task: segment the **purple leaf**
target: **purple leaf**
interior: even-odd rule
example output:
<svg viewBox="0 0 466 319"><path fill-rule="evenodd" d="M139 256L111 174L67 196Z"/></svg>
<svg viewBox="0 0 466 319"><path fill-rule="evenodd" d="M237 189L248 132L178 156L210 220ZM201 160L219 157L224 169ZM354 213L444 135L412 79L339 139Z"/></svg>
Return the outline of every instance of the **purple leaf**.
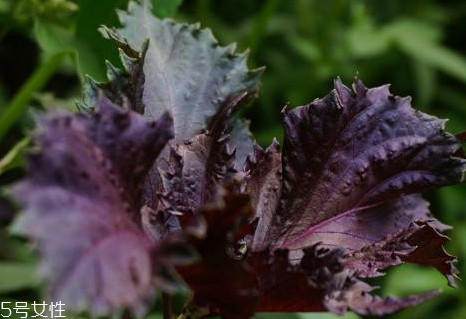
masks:
<svg viewBox="0 0 466 319"><path fill-rule="evenodd" d="M330 221L318 229L313 232L311 244L320 243L330 248L337 247L341 247L351 252L386 239L386 237L408 229L414 221L419 222L429 222L440 231L446 231L449 227L438 222L431 214L428 208L428 203L417 194L401 196L400 198L376 207L345 216L335 221Z"/></svg>
<svg viewBox="0 0 466 319"><path fill-rule="evenodd" d="M166 113L160 117L157 121L148 122L147 120L131 111L125 111L112 105L110 101L103 98L94 113L94 120L90 121L86 130L88 136L101 148L105 155L112 163L112 171L117 175L125 197L133 205L132 209L136 210L140 204L143 182L149 170L160 153L173 135L172 127L173 123L171 117Z"/></svg>
<svg viewBox="0 0 466 319"><path fill-rule="evenodd" d="M256 311L265 312L307 312L326 311L323 301L325 292L325 288L315 285L313 286L309 285L307 272L298 264L292 264L289 260L288 251L284 250L277 251L272 254L267 249L266 251L258 252L251 254L249 261L257 275L257 284L259 292L259 297L257 302ZM332 258L326 260L324 267L315 267L315 272L328 272L328 267L338 266L337 261ZM330 278L325 277L321 285Z"/></svg>
<svg viewBox="0 0 466 319"><path fill-rule="evenodd" d="M163 176L163 185L167 192L163 195L166 199L167 209L179 212L187 212L194 213L204 205L215 200L219 188L220 182L225 182L229 180L233 170L234 152L227 147L225 138L219 138L205 134L201 134L188 141L172 148L168 171Z"/></svg>
<svg viewBox="0 0 466 319"><path fill-rule="evenodd" d="M388 297L382 298L378 296L373 296L370 292L375 288L363 282L350 279L346 279L341 287L335 289L325 296L324 302L327 309L338 314L342 314L349 310L354 311L362 315L376 315L381 316L391 314L408 307L417 305L439 294L439 291L435 290L419 295L414 295L403 298Z"/></svg>
<svg viewBox="0 0 466 319"><path fill-rule="evenodd" d="M361 281L355 276L355 272L347 268L340 262L343 255L343 250L330 250L316 245L304 250L304 256L298 264L290 262L290 258L287 251L276 251L272 257L268 252L256 253L251 257L253 266L259 274L258 285L260 292L256 311L305 312L325 311L326 309L338 314L343 314L347 311L351 310L363 315L386 315L410 306L416 305L438 294L438 291L433 291L417 296L409 296L405 298L396 298L392 297L384 298L370 294L375 288Z"/></svg>
<svg viewBox="0 0 466 319"><path fill-rule="evenodd" d="M444 122L436 118L414 110L410 106L410 99L391 96L386 86L367 90L358 79L352 92L337 80L335 90L326 97L310 104L284 113L285 139L283 154L283 191L279 208L274 217L274 226L269 228L269 240L279 247L296 248L304 247L317 241L322 229L332 224L351 224L365 211L376 208L404 194L421 192L432 188L456 183L462 180L465 161L452 155L461 147L457 139L443 130ZM354 241L364 241L364 231L361 238ZM381 224L388 221L380 220Z"/></svg>
<svg viewBox="0 0 466 319"><path fill-rule="evenodd" d="M408 227L395 230L384 238L378 241L345 255L343 263L349 269L355 270L360 277L373 277L382 275L381 271L392 266L398 265L404 262L408 262L415 263L426 266L433 266L446 276L450 285L455 287L455 280L457 273L454 263L457 259L445 252L443 245L449 238L443 235L434 227L435 221L432 222L412 222Z"/></svg>
<svg viewBox="0 0 466 319"><path fill-rule="evenodd" d="M42 256L41 273L48 284L48 292L51 300L64 302L69 311L89 311L96 315L107 314L123 307L131 308L136 314L142 314L154 295L154 276L165 266L150 256L156 249L138 227L139 217L135 207L140 200L140 186L145 174L166 142L172 135L171 120L165 115L157 121L148 122L136 113L122 109L103 99L96 108L95 113L85 115L60 112L41 120L35 136L35 144L39 148L28 155L29 177L16 186L14 195L24 208L24 212L16 223L15 230L35 241Z"/></svg>
<svg viewBox="0 0 466 319"><path fill-rule="evenodd" d="M284 113L285 136L282 154L276 141L265 150L255 145L246 123L232 117L234 111L255 97L262 69L247 69L247 54L237 54L233 45L221 48L208 29L153 17L147 2L138 3L131 1L127 12L120 12L121 29L102 29L119 47L125 71L108 66L108 83L88 82L82 107L89 113L74 115L59 112L43 120L35 139L36 150L28 156L30 175L15 188L15 196L25 209L15 229L35 241L42 256L42 274L48 283L50 299L63 301L69 310L87 310L94 315L106 315L126 307L141 315L158 289L171 292L179 286L170 270L175 267L193 292L192 304L208 314L240 319L250 318L255 311L332 311L340 314L350 309L361 314L384 315L421 302L435 295L436 291L403 299L379 297L371 293L374 288L360 280L381 275L386 268L408 262L436 267L453 285L456 272L453 257L444 252L443 245L448 238L440 233L448 228L433 218L420 194L429 189L460 182L466 165L459 138L444 132L444 121L412 109L409 99L391 96L387 86L368 89L357 79L351 91L338 80L333 91L326 97ZM192 259L189 247L180 243L178 234L195 247L201 259L196 264L185 264Z"/></svg>
<svg viewBox="0 0 466 319"><path fill-rule="evenodd" d="M174 141L164 151L147 176L144 187L144 228L153 240L159 240L169 233L180 229L178 218L174 215L181 213L192 213L216 198L218 186L236 180L236 172L242 170L247 157L253 150L253 143L246 126L242 122L231 120L231 114L241 104L248 103L257 92L263 68L249 71L246 63L247 53L237 54L234 45L221 47L208 29L200 29L199 25L176 23L168 19L161 20L151 15L149 2L140 3L131 1L127 12L118 12L122 28L101 28L104 35L113 40L120 49L125 72L109 66L108 73L110 82L102 84L89 81L86 97L89 102L95 101L96 97L103 94L112 100L121 103L125 102L150 120L168 111L174 119Z"/></svg>
<svg viewBox="0 0 466 319"><path fill-rule="evenodd" d="M449 227L442 224L430 214L427 203L416 193L462 181L466 163L460 154L461 143L456 137L445 132L443 121L412 109L408 99L391 96L387 86L368 89L357 79L352 91L337 80L334 90L326 97L284 113L285 141L281 157L276 142L265 151L256 147L255 159L249 162L245 191L251 194L252 204L256 211L254 220L255 230L247 237L251 251L251 262L257 269L260 294L258 309L262 311L314 311L321 307L340 314L350 309L362 314L387 314L418 303L433 296L436 292L401 299L393 298L384 299L370 294L373 288L358 278L380 276L384 269L406 262L436 267L453 286L456 270L454 266L455 258L445 252L443 245L448 238L440 233ZM279 256L280 249L291 250L287 259ZM266 254L260 263L256 259L259 254ZM302 284L304 276L309 285ZM312 300L306 297L313 294Z"/></svg>
<svg viewBox="0 0 466 319"><path fill-rule="evenodd" d="M270 146L264 151L258 146L256 146L254 160L248 162L248 167L249 173L246 182L245 192L251 195L251 203L255 213L255 219L257 219L257 226L252 241L251 248L255 251L261 251L265 249L270 245L265 238L268 230L271 226L272 221L280 199L281 189L282 165L278 142L275 139Z"/></svg>
<svg viewBox="0 0 466 319"><path fill-rule="evenodd" d="M235 169L236 149L231 143L240 144L243 160L246 161L246 149L252 148L246 132L233 132L240 130L235 127L235 122L230 120L231 113L249 97L246 92L228 101L226 105L222 107L222 111L213 120L205 133L198 134L190 139L171 146L168 158L159 160L156 167L157 171L150 174L145 186L151 193L146 204L158 218L159 222L147 227L151 233L151 229L158 229L159 239L171 232L180 230L180 223L177 217L184 214L195 214L207 204L217 201L223 186L239 182L244 176ZM228 132L235 133L229 136Z"/></svg>

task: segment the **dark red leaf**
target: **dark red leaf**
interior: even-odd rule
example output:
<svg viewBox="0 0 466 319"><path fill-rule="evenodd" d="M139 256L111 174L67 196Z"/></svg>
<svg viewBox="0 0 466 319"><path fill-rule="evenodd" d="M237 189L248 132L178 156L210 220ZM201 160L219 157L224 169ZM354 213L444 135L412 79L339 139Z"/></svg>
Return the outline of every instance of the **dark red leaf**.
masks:
<svg viewBox="0 0 466 319"><path fill-rule="evenodd" d="M235 195L228 191L218 203L210 205L201 210L201 215L204 219L207 227L205 234L200 238L193 237L192 243L200 255L202 261L193 265L176 268L194 292L194 304L208 308L210 314L220 314L228 318L248 318L254 313L257 294L255 279L243 257L242 249L235 240L237 232L240 232L242 227L247 226L247 220L252 214L248 196L242 195Z"/></svg>

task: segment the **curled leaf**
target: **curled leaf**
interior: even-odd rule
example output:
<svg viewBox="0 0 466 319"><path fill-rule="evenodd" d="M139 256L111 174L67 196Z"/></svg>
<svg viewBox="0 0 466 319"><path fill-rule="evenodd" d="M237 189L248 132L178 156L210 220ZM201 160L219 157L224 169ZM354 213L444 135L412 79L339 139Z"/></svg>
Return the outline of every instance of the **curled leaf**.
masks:
<svg viewBox="0 0 466 319"><path fill-rule="evenodd" d="M142 100L145 106L144 113L146 117L156 118L168 111L174 117L175 140L180 141L190 138L208 128L215 116L220 113L228 100L244 92L255 93L258 88L258 79L262 73L263 69L249 71L246 64L247 53L236 54L234 45L221 47L208 29L200 29L198 24L191 25L176 23L169 19L160 20L151 15L146 3L130 2L128 12L119 12L119 17L123 27L118 29L104 29L105 33L123 47L138 51L149 41L147 52L145 53L143 69L145 82L142 92Z"/></svg>
<svg viewBox="0 0 466 319"><path fill-rule="evenodd" d="M372 294L374 287L358 279L356 273L341 262L343 251L325 248L316 245L303 250L303 256L298 264L291 262L288 251L278 251L273 255L266 256L262 253L257 253L261 258L251 257L256 260L255 269L258 273L259 296L256 311L304 312L328 310L338 314L343 314L350 310L363 315L386 315L410 306L416 305L438 294L437 290L420 295L401 298L388 297L384 298Z"/></svg>
<svg viewBox="0 0 466 319"><path fill-rule="evenodd" d="M380 276L386 268L406 262L411 262L435 267L448 278L451 286L456 276L455 258L445 252L443 245L448 238L440 233L449 228L432 217L426 202L417 194L426 190L462 181L466 162L458 153L462 145L456 137L444 131L444 121L412 109L408 99L392 96L386 86L368 89L357 79L351 91L338 80L333 91L326 97L284 113L285 139L282 155L274 143L265 152L256 147L255 160L249 162L245 191L251 193L253 206L256 210L255 231L250 234L251 253L272 256L282 249L290 250L288 258L274 258L258 275L259 284L269 287L266 292L272 292L270 300L259 299L259 309L266 311L296 311L312 311L322 306L338 314L350 309L362 314L383 315L423 301L436 293L434 292L402 299L391 298L385 299L369 294L373 288L359 278ZM322 302L313 302L304 297L278 298L290 293L292 287L300 287L298 295L304 296L307 290ZM314 253L324 248L339 256L332 267L329 258L321 259ZM294 279L307 277L307 287ZM268 275L266 270L277 268L275 275ZM275 280L279 272L286 281Z"/></svg>

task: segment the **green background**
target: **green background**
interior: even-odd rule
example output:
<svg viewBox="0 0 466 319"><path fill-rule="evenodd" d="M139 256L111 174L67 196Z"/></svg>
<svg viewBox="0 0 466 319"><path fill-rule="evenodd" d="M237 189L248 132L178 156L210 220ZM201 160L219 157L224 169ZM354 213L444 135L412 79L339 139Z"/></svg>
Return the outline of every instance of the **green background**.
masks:
<svg viewBox="0 0 466 319"><path fill-rule="evenodd" d="M280 109L286 105L294 106L304 104L329 92L335 77L340 76L348 85L357 73L369 87L391 82L392 93L403 96L412 95L414 107L449 120L446 127L455 134L466 129L466 1L454 0L187 0L153 0L155 13L160 17L173 16L179 21L198 22L212 29L222 45L236 41L240 50L250 49L250 67L267 65L259 98L242 115L252 120L252 129L259 143L265 146L276 136L281 141ZM0 0L0 284L0 301L41 301L41 287L34 274L36 260L26 242L8 235L8 227L16 211L8 201L8 186L23 175L21 153L28 140L24 138L32 127L32 115L41 110L55 108L75 109L75 101L80 99L81 86L87 74L98 80L105 80L105 58L118 65L117 52L111 43L102 39L96 28L101 25L117 25L115 8L125 9L128 0ZM404 265L389 272L385 278L378 280L383 294L405 295L442 287L444 291L442 295L422 305L394 314L390 318L466 318L466 286L460 281L458 289L448 288L443 277L431 269ZM466 274L466 186L454 186L426 194L434 214L444 222L454 226L447 249L459 257L458 268ZM259 314L257 318L335 318L329 314ZM149 318L161 318L156 304ZM353 314L349 314L344 318L359 318Z"/></svg>

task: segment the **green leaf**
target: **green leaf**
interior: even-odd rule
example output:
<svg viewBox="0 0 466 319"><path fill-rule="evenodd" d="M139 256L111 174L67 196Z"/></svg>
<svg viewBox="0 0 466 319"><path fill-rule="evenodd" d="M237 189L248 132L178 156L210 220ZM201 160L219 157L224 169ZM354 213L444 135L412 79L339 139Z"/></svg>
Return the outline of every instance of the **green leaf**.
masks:
<svg viewBox="0 0 466 319"><path fill-rule="evenodd" d="M428 43L417 42L407 39L403 39L400 43L401 48L407 53L413 57L426 64L436 68L453 77L454 77L466 84L466 60L460 55L453 51L441 46Z"/></svg>
<svg viewBox="0 0 466 319"><path fill-rule="evenodd" d="M313 42L308 40L308 39L297 36L292 36L288 38L288 41L293 49L304 58L310 61L314 61L318 60L322 58L322 53L319 47Z"/></svg>
<svg viewBox="0 0 466 319"><path fill-rule="evenodd" d="M423 106L424 110L428 110L426 108L432 101L436 94L437 83L436 80L436 73L434 69L430 66L418 61L413 61L413 65L415 80L416 95L415 99L419 105Z"/></svg>
<svg viewBox="0 0 466 319"><path fill-rule="evenodd" d="M0 115L0 141L8 131L16 122L26 110L31 99L36 92L40 91L61 64L62 60L67 54L65 53L61 53L52 56L43 64L38 68L34 72L23 85L19 91L6 107Z"/></svg>
<svg viewBox="0 0 466 319"><path fill-rule="evenodd" d="M9 0L0 0L0 13L5 13L9 11L10 10L11 2L10 4Z"/></svg>
<svg viewBox="0 0 466 319"><path fill-rule="evenodd" d="M375 27L371 21L368 19L360 22L350 28L347 35L347 38L349 49L352 55L359 58L365 58L372 57L385 52L389 49L390 42L390 38L387 33L383 32Z"/></svg>
<svg viewBox="0 0 466 319"><path fill-rule="evenodd" d="M65 28L61 26L46 20L36 19L35 21L34 28L35 36L42 50L49 54L54 54L73 50L73 41L72 34L65 29Z"/></svg>
<svg viewBox="0 0 466 319"><path fill-rule="evenodd" d="M439 201L438 205L444 213L444 221L455 226L455 230L454 234L458 236L461 232L461 228L456 228L460 226L455 224L464 218L464 210L466 206L466 185L462 184L455 187L451 187L443 188L438 191L439 197ZM465 240L466 238L466 228L465 230ZM460 242L466 245L466 240L465 242ZM465 248L465 257L466 255L466 246ZM464 124L463 127L464 130Z"/></svg>
<svg viewBox="0 0 466 319"><path fill-rule="evenodd" d="M370 20L364 20L356 24L348 33L348 39L349 49L355 57L371 57L388 51L391 46L396 46L407 55L414 59L418 66L424 65L423 71L428 67L437 69L465 83L466 83L466 59L455 52L445 47L440 44L441 34L440 30L437 26L416 20L403 19L396 20L382 28L376 28ZM423 97L428 101L429 97Z"/></svg>
<svg viewBox="0 0 466 319"><path fill-rule="evenodd" d="M72 112L76 112L77 109L75 100L79 99L76 97L75 99L71 98L64 99L56 97L53 93L47 92L45 93L39 93L35 95L35 99L39 102L44 109L48 110L52 110L57 108L64 109L65 109Z"/></svg>
<svg viewBox="0 0 466 319"><path fill-rule="evenodd" d="M73 20L72 18L74 13L78 10L78 6L73 1L65 0L18 0L11 6L12 12L12 19L22 24L28 24L38 18L65 25L71 25Z"/></svg>
<svg viewBox="0 0 466 319"><path fill-rule="evenodd" d="M18 142L4 157L0 159L0 175L7 171L21 166L23 162L22 153L23 149L29 144L29 138L24 138Z"/></svg>
<svg viewBox="0 0 466 319"><path fill-rule="evenodd" d="M30 263L35 261L35 256L30 245L20 238L11 236L7 229L0 229L0 259L12 260L25 263ZM8 193L8 189L3 188L1 191L3 193Z"/></svg>
<svg viewBox="0 0 466 319"><path fill-rule="evenodd" d="M411 264L405 264L392 269L389 273L383 287L385 293L392 295L399 295L404 296L410 294L416 294L421 293L441 287L444 293L451 293L455 290L448 286L444 277L438 273L435 269Z"/></svg>
<svg viewBox="0 0 466 319"><path fill-rule="evenodd" d="M11 292L27 288L35 287L39 281L35 274L35 269L36 265L32 264L28 264L16 262L0 262L0 293Z"/></svg>
<svg viewBox="0 0 466 319"><path fill-rule="evenodd" d="M48 21L37 19L35 21L34 30L37 41L44 52L50 55L61 53L71 53L77 72L82 82L86 74L90 74L99 76L103 76L104 72L103 64L98 59L91 48L85 43L76 38L73 33L58 24Z"/></svg>
<svg viewBox="0 0 466 319"><path fill-rule="evenodd" d="M180 5L182 4L183 0L152 0L153 10L154 14L158 17L160 18L173 17L177 11Z"/></svg>
<svg viewBox="0 0 466 319"><path fill-rule="evenodd" d="M109 60L114 64L118 65L118 53L115 49L113 44L102 39L102 35L98 32L98 28L102 25L116 25L118 21L115 9L126 9L128 0L97 1L93 0L78 0L79 10L76 19L76 31L75 35L77 39L82 42L96 55L99 65L97 72L88 72L90 76L98 81L105 81L105 66L104 61Z"/></svg>
<svg viewBox="0 0 466 319"><path fill-rule="evenodd" d="M154 313L149 314L147 317L147 319L162 319L163 317L161 313L154 312Z"/></svg>
<svg viewBox="0 0 466 319"><path fill-rule="evenodd" d="M441 33L437 28L429 24L413 20L409 20L401 19L388 26L385 31L393 40L396 45L406 54L418 61L435 68L465 83L466 83L466 59L459 54L441 45L440 40Z"/></svg>
<svg viewBox="0 0 466 319"><path fill-rule="evenodd" d="M41 10L46 12L52 14L58 15L66 13L72 13L78 10L79 8L76 3L73 2L68 0L48 0L48 1L43 2Z"/></svg>

